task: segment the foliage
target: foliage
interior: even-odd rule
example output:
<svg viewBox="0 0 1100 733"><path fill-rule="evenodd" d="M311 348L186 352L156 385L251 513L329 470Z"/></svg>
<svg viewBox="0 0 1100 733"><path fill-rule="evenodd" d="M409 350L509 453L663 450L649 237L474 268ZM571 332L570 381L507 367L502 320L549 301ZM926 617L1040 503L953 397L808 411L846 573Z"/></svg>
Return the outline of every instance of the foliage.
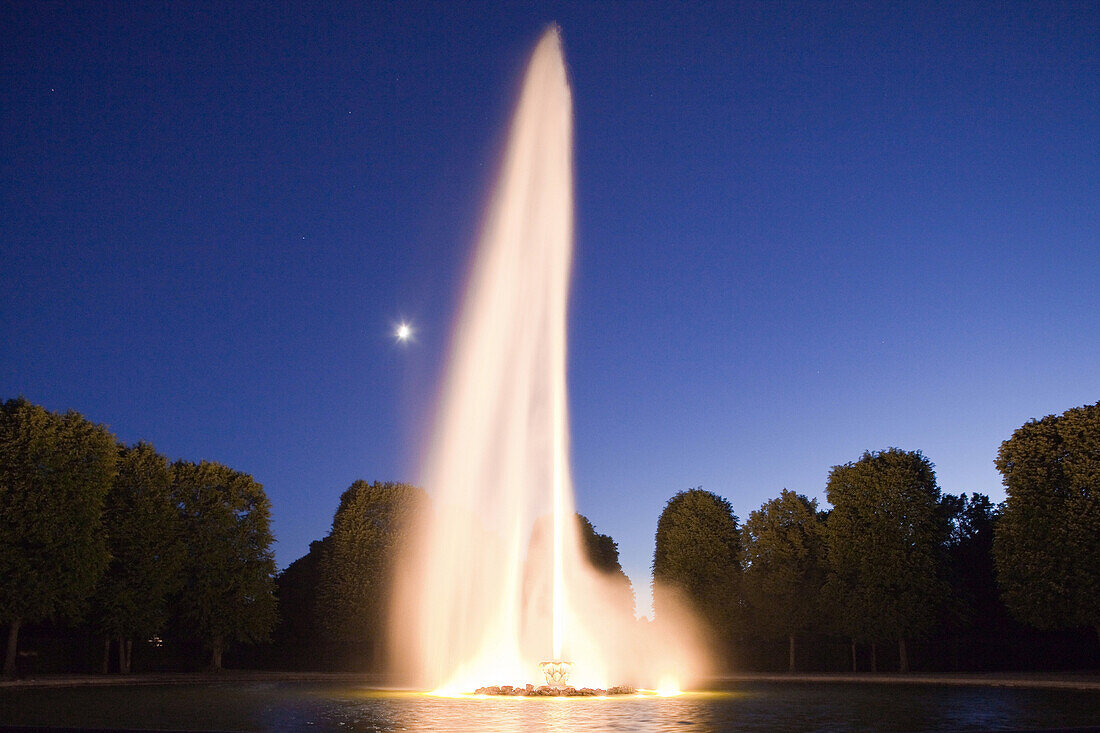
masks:
<svg viewBox="0 0 1100 733"><path fill-rule="evenodd" d="M851 637L869 641L920 636L931 630L937 608L947 592L939 573L939 552L947 530L938 511L940 495L931 462L920 453L891 448L883 451L864 453L858 462L832 467L825 492L833 507L826 524L827 551L829 570L827 589L839 631Z"/></svg>
<svg viewBox="0 0 1100 733"><path fill-rule="evenodd" d="M401 483L373 483L357 480L342 495L320 564L320 582L317 594L318 613L323 631L330 639L381 645L385 636L386 615L390 604L393 563L403 541L407 538L411 520L424 506L427 497L420 488Z"/></svg>
<svg viewBox="0 0 1100 733"><path fill-rule="evenodd" d="M322 559L327 550L331 539L327 538L311 542L308 553L294 561L278 574L275 582L280 616L275 635L279 641L294 643L300 643L312 640L319 632L320 624L317 614L316 594L320 584Z"/></svg>
<svg viewBox="0 0 1100 733"><path fill-rule="evenodd" d="M179 508L186 551L182 574L183 586L177 600L177 608L185 625L212 645L212 667L220 668L223 646L230 640L252 642L265 640L273 625L276 614L273 579L275 568L271 544L273 540L269 527L270 505L261 485L250 476L217 463L204 461L198 464L180 461L173 465L173 499Z"/></svg>
<svg viewBox="0 0 1100 733"><path fill-rule="evenodd" d="M1028 422L1002 444L995 463L1002 475L1008 496L996 527L993 549L998 581L1008 608L1018 619L1042 629L1070 626L1090 626L1100 632L1100 402Z"/></svg>
<svg viewBox="0 0 1100 733"><path fill-rule="evenodd" d="M745 555L744 581L746 597L754 610L755 626L769 634L788 636L809 630L819 619L821 611L820 596L825 577L825 528L815 500L785 489L778 498L768 501L758 510L751 513L743 528Z"/></svg>
<svg viewBox="0 0 1100 733"><path fill-rule="evenodd" d="M996 508L987 496L976 493L962 495L943 494L939 508L947 527L947 535L943 550L946 580L951 587L949 612L944 621L946 627L971 628L980 623L987 624L1004 616L1004 609L998 598L991 552L993 541L994 526L998 515Z"/></svg>
<svg viewBox="0 0 1100 733"><path fill-rule="evenodd" d="M947 522L948 532L946 543L949 550L973 547L978 551L987 540L991 545L993 527L997 514L996 508L987 496L975 492L968 497L966 493L960 495L944 494L941 499L941 509Z"/></svg>
<svg viewBox="0 0 1100 733"><path fill-rule="evenodd" d="M38 621L58 616L73 619L80 615L93 588L108 563L108 551L101 527L103 504L115 472L117 442L105 427L91 423L74 411L59 415L18 397L0 405L0 620L10 624L12 630L5 663L5 674L13 673L18 628L23 621Z"/></svg>
<svg viewBox="0 0 1100 733"><path fill-rule="evenodd" d="M166 458L158 454L151 444L140 442L131 448L119 446L118 474L107 496L104 517L111 559L107 570L96 589L94 600L96 626L107 635L129 639L149 637L160 632L168 617L168 599L181 585L180 571L184 557L178 512L172 497L172 471Z"/></svg>
<svg viewBox="0 0 1100 733"><path fill-rule="evenodd" d="M579 526L581 538L587 558L593 567L604 572L622 572L617 543L608 535L598 533L590 521L578 512L575 516Z"/></svg>
<svg viewBox="0 0 1100 733"><path fill-rule="evenodd" d="M670 591L687 599L720 640L728 644L733 634L743 623L741 588L742 545L738 521L728 500L702 489L698 488L679 492L669 500L658 521L653 565L654 587L654 612L658 619L662 616L665 592Z"/></svg>
<svg viewBox="0 0 1100 733"><path fill-rule="evenodd" d="M591 565L610 579L615 589L615 606L621 608L627 616L633 617L636 601L632 585L629 578L621 567L618 546L612 537L597 532L589 520L577 512L575 516L579 527L581 539L587 558Z"/></svg>

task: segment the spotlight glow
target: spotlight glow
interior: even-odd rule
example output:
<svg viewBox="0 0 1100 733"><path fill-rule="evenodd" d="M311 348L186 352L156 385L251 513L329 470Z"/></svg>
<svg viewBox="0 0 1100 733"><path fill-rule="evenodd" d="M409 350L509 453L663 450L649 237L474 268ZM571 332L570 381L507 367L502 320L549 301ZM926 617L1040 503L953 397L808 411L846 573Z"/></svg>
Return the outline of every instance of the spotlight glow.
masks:
<svg viewBox="0 0 1100 733"><path fill-rule="evenodd" d="M670 695L678 690L677 680L658 685L664 675L696 675L706 657L695 619L671 594L654 624L635 622L633 594L626 576L602 572L589 563L575 510L570 464L566 344L568 292L573 242L572 98L558 28L546 31L532 54L455 329L450 361L442 383L436 418L418 483L431 492L433 509L422 514L395 576L391 654L402 672L439 697L506 684L543 687L540 659L570 667L569 684L582 691L659 686ZM394 329L398 342L416 337L404 322ZM562 677L546 683L563 687Z"/></svg>
<svg viewBox="0 0 1100 733"><path fill-rule="evenodd" d="M669 676L661 677L656 693L659 697L673 697L682 694L678 681L674 678Z"/></svg>

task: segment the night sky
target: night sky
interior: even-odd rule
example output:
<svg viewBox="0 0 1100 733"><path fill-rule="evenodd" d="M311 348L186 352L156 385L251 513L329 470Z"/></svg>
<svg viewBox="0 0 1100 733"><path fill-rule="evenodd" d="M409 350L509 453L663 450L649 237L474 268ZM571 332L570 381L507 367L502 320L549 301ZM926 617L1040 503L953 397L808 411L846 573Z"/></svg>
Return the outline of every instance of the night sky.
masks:
<svg viewBox="0 0 1100 733"><path fill-rule="evenodd" d="M0 400L22 395L53 410L75 409L127 441L148 440L170 458L217 460L256 477L271 498L278 565L285 567L327 533L341 492L355 479L416 481L456 308L526 57L548 22L560 23L574 90L577 235L570 317L569 374L574 476L579 510L616 539L645 613L655 526L664 504L676 491L699 486L728 497L741 519L786 487L822 500L829 467L889 446L922 451L935 463L942 490L1005 496L993 463L999 444L1026 420L1100 400L1100 3L1076 3L349 3L27 2L0 6ZM415 340L398 344L392 331L405 318L415 327Z"/></svg>

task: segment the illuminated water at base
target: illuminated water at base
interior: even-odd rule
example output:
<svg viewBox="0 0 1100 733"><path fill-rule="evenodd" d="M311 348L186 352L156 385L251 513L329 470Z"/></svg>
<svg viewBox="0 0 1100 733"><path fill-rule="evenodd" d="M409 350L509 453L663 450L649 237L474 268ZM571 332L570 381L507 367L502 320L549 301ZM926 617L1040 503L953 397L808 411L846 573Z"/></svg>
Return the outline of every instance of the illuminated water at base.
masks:
<svg viewBox="0 0 1100 733"><path fill-rule="evenodd" d="M468 691L489 684L543 683L537 664L550 659L574 662L572 685L604 688L618 684L651 687L685 678L696 668L690 624L685 619L667 620L676 629L664 633L634 620L632 599L623 583L593 570L582 555L570 476L566 376L566 321L573 229L572 101L557 27L550 28L540 40L530 60L453 337L451 356L421 482L433 497L434 513L419 527L417 553L404 561L394 618L394 653L398 666L429 689Z"/></svg>
<svg viewBox="0 0 1100 733"><path fill-rule="evenodd" d="M811 730L862 731L1060 729L1100 725L1100 690L1044 689L897 684L803 683L739 683L722 690L666 698L584 699L444 699L416 693L386 692L348 683L292 682L222 683L210 684L115 686L64 688L0 688L0 725L122 729L378 731L594 731L617 730L646 731L800 731Z"/></svg>

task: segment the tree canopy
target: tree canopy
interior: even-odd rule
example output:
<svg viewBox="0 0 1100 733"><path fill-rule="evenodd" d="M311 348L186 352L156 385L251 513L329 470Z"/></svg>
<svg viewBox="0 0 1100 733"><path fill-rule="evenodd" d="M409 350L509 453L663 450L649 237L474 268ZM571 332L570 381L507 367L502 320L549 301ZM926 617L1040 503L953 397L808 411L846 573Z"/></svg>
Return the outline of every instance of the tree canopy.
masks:
<svg viewBox="0 0 1100 733"><path fill-rule="evenodd" d="M679 492L668 501L658 521L653 565L654 587L654 613L657 618L661 618L665 592L670 591L685 598L722 643L728 646L735 630L743 625L741 575L743 554L738 520L729 501L700 487Z"/></svg>
<svg viewBox="0 0 1100 733"><path fill-rule="evenodd" d="M1006 487L1007 499L996 527L993 549L998 581L1009 610L1022 621L1043 629L1073 626L1090 626L1100 634L1100 402L1027 422L1002 444L995 462Z"/></svg>
<svg viewBox="0 0 1100 733"><path fill-rule="evenodd" d="M972 629L1001 620L1006 614L995 583L992 550L994 527L998 517L997 509L987 496L977 493L956 495L948 494L942 495L940 511L946 522L948 532L943 550L945 578L952 588L944 619L945 627L954 630Z"/></svg>
<svg viewBox="0 0 1100 733"><path fill-rule="evenodd" d="M171 468L166 458L158 454L151 444L140 442L132 447L119 446L118 473L106 498L104 521L111 559L106 572L97 586L93 600L95 624L105 635L119 639L120 672L129 672L129 649L133 638L148 638L160 632L169 615L168 599L180 587L183 550L179 513L173 501Z"/></svg>
<svg viewBox="0 0 1100 733"><path fill-rule="evenodd" d="M794 671L794 635L810 630L821 617L821 593L826 571L824 522L817 509L816 501L786 489L778 498L770 500L751 513L743 528L745 555L744 583L746 596L752 609L756 628L768 633L787 637L789 641L789 670Z"/></svg>
<svg viewBox="0 0 1100 733"><path fill-rule="evenodd" d="M101 525L104 501L116 471L116 440L105 427L91 423L73 410L61 415L20 398L6 401L0 408L0 620L9 623L9 638L3 672L13 675L19 628L23 622L43 620L57 616L76 618L83 612L88 597L108 563L108 552Z"/></svg>
<svg viewBox="0 0 1100 733"><path fill-rule="evenodd" d="M612 537L597 532L591 522L584 516L578 513L574 515L578 523L582 542L584 546L587 558L593 567L604 572L623 572L620 564L618 546Z"/></svg>
<svg viewBox="0 0 1100 733"><path fill-rule="evenodd" d="M320 583L317 594L318 614L323 630L330 639L369 644L374 663L379 663L391 597L391 582L394 561L409 531L411 522L428 498L422 490L409 484L357 480L342 494L320 563Z"/></svg>
<svg viewBox="0 0 1100 733"><path fill-rule="evenodd" d="M636 600L632 584L620 563L618 545L610 535L598 533L586 516L576 513L576 517L580 528L580 532L587 558L591 564L611 581L615 590L615 606L621 608L625 617L633 617L636 607Z"/></svg>
<svg viewBox="0 0 1100 733"><path fill-rule="evenodd" d="M279 621L275 633L278 641L298 645L308 642L320 633L320 622L317 616L316 592L320 584L322 558L327 550L329 538L311 542L308 553L291 563L275 577L279 612Z"/></svg>
<svg viewBox="0 0 1100 733"><path fill-rule="evenodd" d="M230 640L253 642L266 639L275 621L273 538L270 531L270 504L262 487L249 475L212 462L195 463L180 461L173 465L173 498L179 508L186 551L182 574L183 584L176 605L185 625L211 645L211 667L220 669L222 652Z"/></svg>
<svg viewBox="0 0 1100 733"><path fill-rule="evenodd" d="M865 452L858 462L832 467L825 492L833 508L826 524L829 570L827 588L839 630L854 638L874 642L889 638L898 639L902 672L908 668L904 639L924 635L933 625L937 608L947 591L939 572L939 556L946 529L938 509L940 495L932 464L919 452L890 448L879 452Z"/></svg>

